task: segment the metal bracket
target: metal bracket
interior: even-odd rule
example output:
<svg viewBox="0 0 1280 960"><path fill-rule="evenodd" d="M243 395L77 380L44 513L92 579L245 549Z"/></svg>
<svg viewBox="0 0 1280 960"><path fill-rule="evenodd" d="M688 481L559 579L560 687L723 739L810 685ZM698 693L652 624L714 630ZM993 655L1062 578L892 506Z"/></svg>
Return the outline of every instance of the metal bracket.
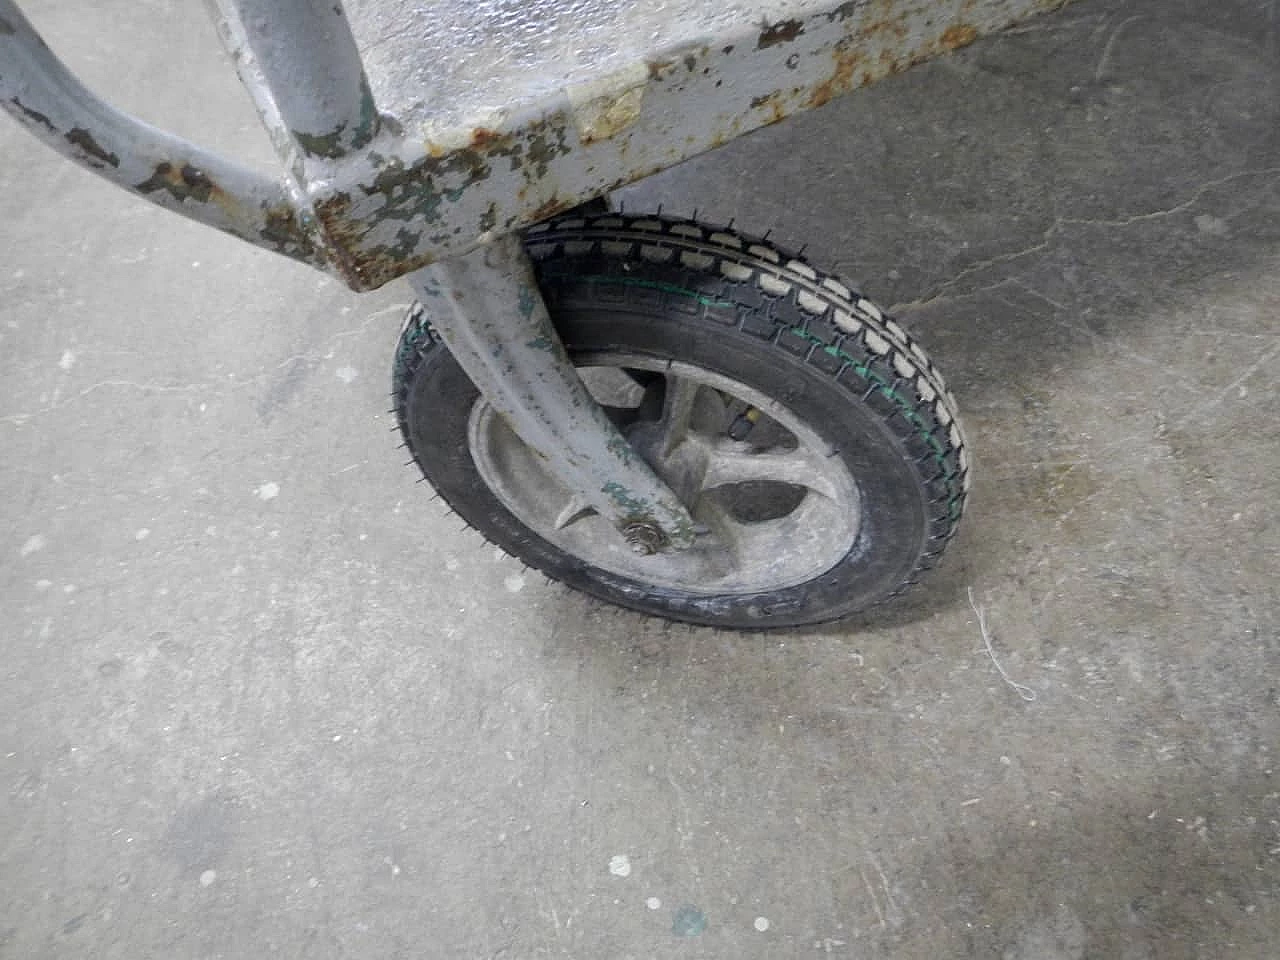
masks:
<svg viewBox="0 0 1280 960"><path fill-rule="evenodd" d="M318 247L308 204L294 183L284 178L270 178L121 112L91 93L56 57L12 0L0 0L0 106L58 153L123 188L169 210L316 267L324 267L325 259Z"/></svg>
<svg viewBox="0 0 1280 960"><path fill-rule="evenodd" d="M488 85L482 76L459 81L445 65L448 33L433 32L446 15L498 27L486 14L513 20L512 31L545 28L559 8L567 24L578 15L573 3L528 3L488 14L463 1L409 4L396 0L370 0L347 7L339 0L209 0L226 45L288 172L279 184L126 116L92 95L55 59L12 0L0 0L0 105L65 155L156 203L339 275L354 290L370 290L431 263L454 257L747 133L968 43L1067 0L770 0L755 5L764 18L705 0L679 3L693 19L669 15L663 5L588 3L638 33L597 62L596 45L566 27L543 55L593 50L559 82L508 70L495 109L467 98Z"/></svg>
<svg viewBox="0 0 1280 960"><path fill-rule="evenodd" d="M413 273L407 277L428 311L433 327L478 388L524 442L546 460L557 478L613 522L636 552L651 553L663 548L683 549L693 544L695 522L673 492L635 452L591 396L574 369L543 302L530 261L519 238L509 235L466 255Z"/></svg>

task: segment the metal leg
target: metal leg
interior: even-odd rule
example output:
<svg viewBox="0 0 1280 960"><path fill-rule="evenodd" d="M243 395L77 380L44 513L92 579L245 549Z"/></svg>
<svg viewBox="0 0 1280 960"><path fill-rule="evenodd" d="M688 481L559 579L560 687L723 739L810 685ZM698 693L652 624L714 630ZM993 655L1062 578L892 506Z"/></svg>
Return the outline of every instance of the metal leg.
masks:
<svg viewBox="0 0 1280 960"><path fill-rule="evenodd" d="M694 521L676 496L637 454L589 394L568 358L539 293L532 266L518 236L510 235L463 257L432 266L409 275L410 282L428 310L434 328L478 388L524 442L544 457L557 477L602 515L611 519L638 553L650 553L665 547L686 548L694 541Z"/></svg>
<svg viewBox="0 0 1280 960"><path fill-rule="evenodd" d="M315 266L324 264L309 223L310 217L291 185L260 173L158 129L112 107L87 89L57 58L13 0L0 0L0 110L7 111L55 150L111 182L162 207Z"/></svg>
<svg viewBox="0 0 1280 960"><path fill-rule="evenodd" d="M216 10L224 41L235 57L237 67L270 132L278 136L283 130L308 158L338 159L368 144L378 132L380 121L356 44L341 0L206 0Z"/></svg>

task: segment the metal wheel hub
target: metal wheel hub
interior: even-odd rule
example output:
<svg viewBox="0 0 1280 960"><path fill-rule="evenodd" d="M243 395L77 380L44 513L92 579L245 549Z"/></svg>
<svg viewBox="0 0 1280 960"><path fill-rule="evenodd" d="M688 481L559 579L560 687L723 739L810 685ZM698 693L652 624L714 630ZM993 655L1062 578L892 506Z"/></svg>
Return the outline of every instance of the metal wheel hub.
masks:
<svg viewBox="0 0 1280 960"><path fill-rule="evenodd" d="M634 523L620 532L551 474L544 461L528 448L481 397L470 416L468 440L478 471L492 492L526 526L561 550L607 571L651 585L701 595L760 592L797 585L820 575L845 557L856 540L861 520L861 500L855 480L831 446L783 405L747 385L689 364L621 353L594 356L579 371L593 397L618 426L634 450L682 500L698 524L700 534L691 549L666 550L660 531Z"/></svg>

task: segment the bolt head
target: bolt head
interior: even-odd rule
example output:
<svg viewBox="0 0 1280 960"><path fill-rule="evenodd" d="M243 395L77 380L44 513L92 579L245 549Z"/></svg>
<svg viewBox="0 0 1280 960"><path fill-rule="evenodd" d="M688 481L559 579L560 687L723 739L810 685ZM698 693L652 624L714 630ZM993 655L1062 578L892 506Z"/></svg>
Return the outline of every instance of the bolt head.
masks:
<svg viewBox="0 0 1280 960"><path fill-rule="evenodd" d="M626 526L622 532L628 544L635 554L647 556L656 553L665 541L662 531L654 524L647 522L634 522Z"/></svg>

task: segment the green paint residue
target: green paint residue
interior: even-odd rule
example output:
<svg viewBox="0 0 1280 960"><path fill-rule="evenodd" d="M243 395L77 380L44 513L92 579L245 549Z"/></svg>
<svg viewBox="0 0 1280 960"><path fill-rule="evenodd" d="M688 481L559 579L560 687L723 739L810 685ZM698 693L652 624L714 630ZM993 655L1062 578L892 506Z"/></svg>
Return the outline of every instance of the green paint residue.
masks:
<svg viewBox="0 0 1280 960"><path fill-rule="evenodd" d="M420 342L428 336L430 326L424 321L418 321L416 325L402 337L395 360L398 376L402 376L405 367L416 352Z"/></svg>
<svg viewBox="0 0 1280 960"><path fill-rule="evenodd" d="M673 915L672 933L677 936L688 937L697 936L704 932L707 926L706 916L697 907L690 905L681 906Z"/></svg>
<svg viewBox="0 0 1280 960"><path fill-rule="evenodd" d="M621 461L624 466L630 466L634 452L632 446L621 434L614 431L612 436L608 439L608 449L611 454Z"/></svg>
<svg viewBox="0 0 1280 960"><path fill-rule="evenodd" d="M854 358L801 327L792 326L787 331L822 348L825 353L847 362L858 375L876 385L877 389L899 408L904 417L916 428L918 434L931 450L935 461L944 474L950 476L949 468L946 462L946 450L909 402L881 376L867 365L857 362ZM959 495L953 495L948 502L950 517L953 521L959 518Z"/></svg>
<svg viewBox="0 0 1280 960"><path fill-rule="evenodd" d="M535 295L532 289L522 284L520 287L518 295L518 307L521 317L527 319L531 316L534 310L536 303Z"/></svg>
<svg viewBox="0 0 1280 960"><path fill-rule="evenodd" d="M680 286L657 281L651 281L634 278L596 276L585 278L594 282L609 285L632 286L658 290L692 298L706 306L735 308L739 306L735 302L718 300Z"/></svg>
<svg viewBox="0 0 1280 960"><path fill-rule="evenodd" d="M602 488L602 492L609 496L611 500L626 512L629 519L642 519L647 517L651 511L644 500L636 498L626 486L613 480L605 484Z"/></svg>

